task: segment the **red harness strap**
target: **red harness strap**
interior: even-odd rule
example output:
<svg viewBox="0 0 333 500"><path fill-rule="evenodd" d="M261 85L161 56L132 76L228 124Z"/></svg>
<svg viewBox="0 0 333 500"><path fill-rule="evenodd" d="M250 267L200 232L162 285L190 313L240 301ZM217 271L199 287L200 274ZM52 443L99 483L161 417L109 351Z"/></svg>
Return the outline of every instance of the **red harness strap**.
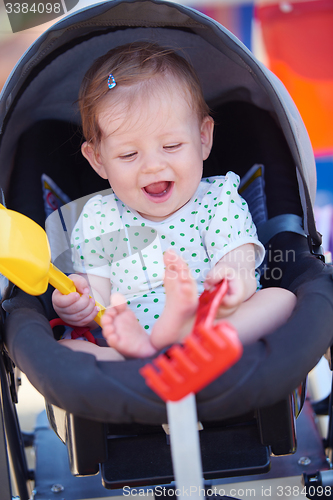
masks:
<svg viewBox="0 0 333 500"><path fill-rule="evenodd" d="M97 345L97 342L93 335L90 331L88 327L83 327L73 326L66 323L61 319L57 318L50 321L50 325L52 329L57 326L61 325L62 326L68 326L72 328L71 337L73 339L77 339L81 337L85 337L88 341Z"/></svg>

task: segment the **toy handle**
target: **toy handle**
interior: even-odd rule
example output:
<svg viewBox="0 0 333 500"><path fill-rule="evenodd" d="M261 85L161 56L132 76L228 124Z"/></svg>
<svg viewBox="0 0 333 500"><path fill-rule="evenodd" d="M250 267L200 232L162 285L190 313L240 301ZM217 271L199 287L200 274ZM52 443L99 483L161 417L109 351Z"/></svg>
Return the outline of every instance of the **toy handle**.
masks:
<svg viewBox="0 0 333 500"><path fill-rule="evenodd" d="M73 281L61 271L51 263L50 264L48 279L50 284L58 290L64 295L77 291ZM94 319L99 326L101 326L101 318L106 308L97 302L95 303L100 309Z"/></svg>

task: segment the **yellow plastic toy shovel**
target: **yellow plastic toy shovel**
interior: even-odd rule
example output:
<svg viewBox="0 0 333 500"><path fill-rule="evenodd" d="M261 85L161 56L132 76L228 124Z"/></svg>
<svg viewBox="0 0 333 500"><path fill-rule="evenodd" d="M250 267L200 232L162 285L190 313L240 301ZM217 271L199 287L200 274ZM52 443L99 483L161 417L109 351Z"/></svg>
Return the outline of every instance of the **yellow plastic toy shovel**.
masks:
<svg viewBox="0 0 333 500"><path fill-rule="evenodd" d="M17 212L8 209L0 204L0 226L1 230L0 247L0 272L12 282L28 294L35 295L39 295L45 292L49 283L63 294L68 294L76 291L73 281L58 269L51 262L51 253L47 235L43 228L27 217ZM105 308L96 302L100 310L94 319L100 326L100 320L104 312Z"/></svg>

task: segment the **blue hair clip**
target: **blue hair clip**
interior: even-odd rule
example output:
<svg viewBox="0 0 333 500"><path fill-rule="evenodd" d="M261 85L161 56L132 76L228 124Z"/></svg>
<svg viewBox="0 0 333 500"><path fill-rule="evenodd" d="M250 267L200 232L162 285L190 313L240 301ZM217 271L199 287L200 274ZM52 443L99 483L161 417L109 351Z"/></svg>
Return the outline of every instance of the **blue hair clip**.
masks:
<svg viewBox="0 0 333 500"><path fill-rule="evenodd" d="M116 82L114 77L111 72L108 77L108 82L107 80L108 88L110 89L114 88L116 86Z"/></svg>

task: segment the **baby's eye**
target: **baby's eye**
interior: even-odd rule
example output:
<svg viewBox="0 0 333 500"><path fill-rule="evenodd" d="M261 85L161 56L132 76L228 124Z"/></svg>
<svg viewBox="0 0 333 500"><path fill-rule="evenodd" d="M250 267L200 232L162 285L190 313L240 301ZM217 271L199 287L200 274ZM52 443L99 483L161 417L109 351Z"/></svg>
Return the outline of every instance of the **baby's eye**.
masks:
<svg viewBox="0 0 333 500"><path fill-rule="evenodd" d="M122 154L124 155L119 155L119 158L123 160L129 160L134 158L137 154L137 152L130 152L132 153Z"/></svg>
<svg viewBox="0 0 333 500"><path fill-rule="evenodd" d="M164 146L164 149L168 151L173 151L179 149L182 145L182 143L174 143L176 144L171 144Z"/></svg>

